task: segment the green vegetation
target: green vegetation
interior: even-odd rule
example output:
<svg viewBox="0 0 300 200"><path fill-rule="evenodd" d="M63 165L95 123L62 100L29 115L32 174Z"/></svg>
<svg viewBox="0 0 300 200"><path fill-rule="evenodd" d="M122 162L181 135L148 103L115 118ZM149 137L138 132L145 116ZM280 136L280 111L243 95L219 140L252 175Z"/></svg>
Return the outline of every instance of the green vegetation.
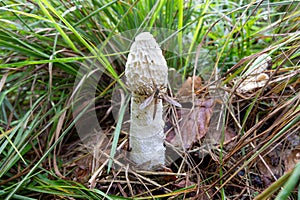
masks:
<svg viewBox="0 0 300 200"><path fill-rule="evenodd" d="M0 0L0 199L130 199L132 195L140 199L161 199L171 197L179 199L194 197L198 199L263 199L267 198L298 199L300 194L299 178L300 130L300 49L300 1L219 1L146 0L136 1L125 1L87 0L83 1L43 0ZM216 69L220 69L218 76L218 88L226 90L228 98L223 102L227 110L224 116L224 127L229 128L236 136L232 138L233 146L226 140L228 131L223 131L222 140L204 157L199 156L202 144L199 140L187 151L182 153L177 161L165 172L148 173L132 170L124 167L107 170L109 155L113 155L127 144L126 120L123 124L113 118L114 112L125 116L125 110L111 104L114 87L124 88L124 97L127 93L123 75L130 41L115 39L116 35L123 34L132 39L141 31L150 31L155 36L163 34L162 47L170 37L178 46L172 49L165 46L164 55L170 68L174 68L180 75L182 80L194 75L204 77L203 88L213 83ZM102 129L108 139L106 145L113 146L114 150L105 152L100 159L93 159L93 156L81 142L76 123L92 111L96 112ZM272 57L272 63L266 72L270 78L263 87L243 93L237 92L238 84L242 76L254 59L264 53ZM95 95L87 101L84 96L77 97L77 92L82 90L86 77L101 74L101 79L93 82ZM97 178L89 179L98 169ZM73 106L76 100L81 106ZM96 131L86 128L86 132ZM121 102L127 102L125 96Z"/></svg>

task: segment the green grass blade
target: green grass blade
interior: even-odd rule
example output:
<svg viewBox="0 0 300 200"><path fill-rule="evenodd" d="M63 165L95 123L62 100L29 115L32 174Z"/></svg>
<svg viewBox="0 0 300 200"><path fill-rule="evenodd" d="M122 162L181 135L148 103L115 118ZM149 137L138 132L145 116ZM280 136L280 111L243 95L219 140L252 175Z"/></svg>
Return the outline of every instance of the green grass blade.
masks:
<svg viewBox="0 0 300 200"><path fill-rule="evenodd" d="M56 14L58 14L57 13L53 7L45 0L40 0L42 1L38 1L38 4L41 9L43 12L48 18L59 32L68 45L76 52L80 52L79 51L71 40L68 36L62 29L55 21L53 17L50 14L46 8L43 4L44 3L47 7L49 9Z"/></svg>
<svg viewBox="0 0 300 200"><path fill-rule="evenodd" d="M113 159L116 152L118 142L120 133L121 131L122 124L123 122L123 118L130 99L130 95L127 95L125 98L125 103L123 104L121 104L120 113L118 119L118 120L115 131L114 130L112 146L110 153L110 158L108 164L108 173L109 173L113 163Z"/></svg>
<svg viewBox="0 0 300 200"><path fill-rule="evenodd" d="M299 184L300 176L300 162L298 162L295 166L295 167L291 175L280 192L275 199L276 200L284 200L288 199L290 194L294 189L297 184Z"/></svg>

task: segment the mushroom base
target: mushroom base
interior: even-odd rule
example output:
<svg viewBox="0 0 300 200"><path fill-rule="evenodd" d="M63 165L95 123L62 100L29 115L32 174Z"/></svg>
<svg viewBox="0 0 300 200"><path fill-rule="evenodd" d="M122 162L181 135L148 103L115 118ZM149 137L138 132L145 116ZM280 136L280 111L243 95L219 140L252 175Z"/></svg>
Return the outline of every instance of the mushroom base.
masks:
<svg viewBox="0 0 300 200"><path fill-rule="evenodd" d="M165 152L164 141L165 137L164 132L164 122L162 118L163 110L162 102L160 99L154 100L144 109L139 109L142 100L137 97L132 97L131 104L131 116L130 135L129 139L131 151L130 152L130 159L136 164L138 168L149 170L154 168L165 164ZM155 117L153 120L153 112L156 111Z"/></svg>

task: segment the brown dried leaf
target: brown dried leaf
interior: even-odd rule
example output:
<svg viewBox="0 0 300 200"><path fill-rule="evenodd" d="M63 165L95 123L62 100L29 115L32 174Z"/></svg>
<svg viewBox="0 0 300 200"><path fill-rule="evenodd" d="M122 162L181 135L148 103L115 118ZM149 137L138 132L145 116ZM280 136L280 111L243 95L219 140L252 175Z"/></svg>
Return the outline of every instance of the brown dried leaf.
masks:
<svg viewBox="0 0 300 200"><path fill-rule="evenodd" d="M92 159L93 159L92 155L87 155L89 156L83 157L75 162L75 164L78 166L75 168L74 175L76 176L73 178L81 182L85 181L85 183L88 179L88 178L92 171L92 165L91 167Z"/></svg>
<svg viewBox="0 0 300 200"><path fill-rule="evenodd" d="M177 178L175 174L176 173L172 174L166 174L160 177L158 177L157 181L158 179L160 183L167 183L172 182L177 180ZM164 166L160 166L162 167L157 170L157 171L170 173L174 173L173 172L170 168Z"/></svg>
<svg viewBox="0 0 300 200"><path fill-rule="evenodd" d="M192 95L193 89L192 91L193 80L194 82L194 92L201 89L202 87L202 79L200 77L196 76L192 77L188 77L188 79L184 82L182 86L176 95L177 98L181 99L190 98Z"/></svg>
<svg viewBox="0 0 300 200"><path fill-rule="evenodd" d="M180 136L176 135L174 131L169 132L166 138L166 140L175 146L186 148L191 148L192 144L199 141L206 135L209 125L210 120L215 102L215 99L207 99L209 100L201 99L195 99L193 103L194 105L193 109L188 108L184 108L180 109L179 114L181 119L179 124L180 128ZM202 80L199 76L194 76L188 78L183 84L176 96L176 97L182 101L188 102L191 104L192 97L194 92L201 90L202 86Z"/></svg>
<svg viewBox="0 0 300 200"><path fill-rule="evenodd" d="M288 171L293 169L298 162L300 162L300 146L299 149L295 149L291 151L286 150L284 153L285 154L286 154L284 157L285 168L285 172L289 172Z"/></svg>
<svg viewBox="0 0 300 200"><path fill-rule="evenodd" d="M282 155L280 153L281 147L278 147L274 149L273 150L263 157L264 163L260 158L257 162L257 166L259 170L259 171L262 175L263 179L268 180L272 180L276 179L273 176L278 177L282 176L283 172L282 165L283 163L281 159Z"/></svg>
<svg viewBox="0 0 300 200"><path fill-rule="evenodd" d="M211 110L212 112L210 116L209 125L209 126L204 139L201 144L204 144L205 148L213 148L215 147L210 145L214 145L219 144L222 138L224 127L224 107L223 103L219 98L215 98L215 100L211 100L210 104L211 103L214 103L206 106L211 106ZM236 138L236 134L234 130L229 128L230 127L225 127L225 140L223 144L225 145L229 144L231 144L226 147L230 148L234 145L232 141ZM204 150L205 151L208 149Z"/></svg>
<svg viewBox="0 0 300 200"><path fill-rule="evenodd" d="M230 149L233 147L234 147L235 144L234 139L236 139L237 133L234 131L235 130L229 127L226 127L224 135L225 135L225 138L224 145L227 145L227 148ZM220 131L219 134L220 136L217 138L221 139L221 133Z"/></svg>
<svg viewBox="0 0 300 200"><path fill-rule="evenodd" d="M183 146L185 148L190 148L192 144L196 142L201 140L205 135L206 134L208 129L214 103L214 100L210 99L206 100L202 100L198 99L195 103L195 106L193 110L184 108L180 110L181 112L181 119L180 126L181 139L180 140L180 137L176 135L175 137L171 138L172 137L167 137L167 141L168 141L175 146L179 146ZM182 138L182 145L181 144L181 140Z"/></svg>
<svg viewBox="0 0 300 200"><path fill-rule="evenodd" d="M193 182L188 179L184 179L182 180L178 183L174 184L175 186L179 188L183 188L193 185L197 184Z"/></svg>

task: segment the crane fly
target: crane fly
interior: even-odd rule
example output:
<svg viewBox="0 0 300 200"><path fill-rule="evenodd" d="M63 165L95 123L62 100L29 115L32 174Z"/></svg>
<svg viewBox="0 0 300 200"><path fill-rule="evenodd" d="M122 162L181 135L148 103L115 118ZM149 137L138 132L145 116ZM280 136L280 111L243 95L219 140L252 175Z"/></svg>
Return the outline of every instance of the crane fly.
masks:
<svg viewBox="0 0 300 200"><path fill-rule="evenodd" d="M146 108L147 106L151 104L154 99L154 103L153 120L154 120L156 114L157 106L157 100L159 99L163 99L170 104L171 104L177 107L182 107L181 104L176 101L172 98L167 95L160 93L160 91L157 87L155 91L147 98L145 100L140 106L139 108L142 110Z"/></svg>

